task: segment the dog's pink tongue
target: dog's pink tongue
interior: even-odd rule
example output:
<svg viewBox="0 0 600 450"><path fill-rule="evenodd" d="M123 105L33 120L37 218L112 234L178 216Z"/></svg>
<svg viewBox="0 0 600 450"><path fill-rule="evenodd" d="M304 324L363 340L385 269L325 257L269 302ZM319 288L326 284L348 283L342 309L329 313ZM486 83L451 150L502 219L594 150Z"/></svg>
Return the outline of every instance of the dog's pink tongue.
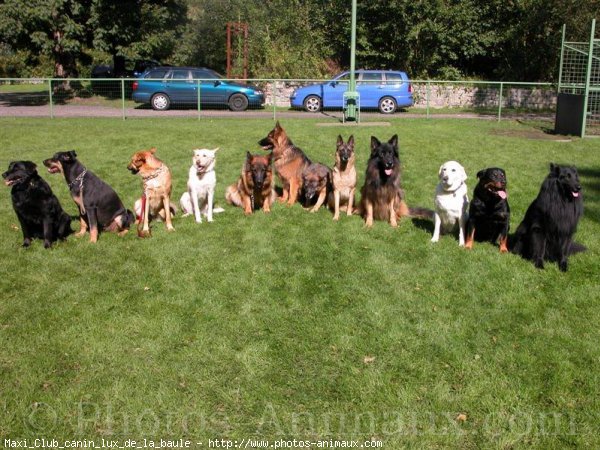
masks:
<svg viewBox="0 0 600 450"><path fill-rule="evenodd" d="M501 190L502 191L497 191L498 196L502 199L506 199L507 197L507 195L505 191Z"/></svg>
<svg viewBox="0 0 600 450"><path fill-rule="evenodd" d="M385 169L385 173L388 177L389 176L392 174L392 169Z"/></svg>
<svg viewBox="0 0 600 450"><path fill-rule="evenodd" d="M578 196L579 198L579 192L572 192L573 197L577 198Z"/></svg>

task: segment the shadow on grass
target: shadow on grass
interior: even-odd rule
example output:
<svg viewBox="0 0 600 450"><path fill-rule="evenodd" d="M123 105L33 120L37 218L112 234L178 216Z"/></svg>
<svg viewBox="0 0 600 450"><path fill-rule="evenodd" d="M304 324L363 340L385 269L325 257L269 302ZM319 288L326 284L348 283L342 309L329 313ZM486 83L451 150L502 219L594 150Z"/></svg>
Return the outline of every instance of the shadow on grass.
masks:
<svg viewBox="0 0 600 450"><path fill-rule="evenodd" d="M578 172L581 178L581 183L584 188L584 215L589 217L600 223L600 168L592 167L578 167Z"/></svg>

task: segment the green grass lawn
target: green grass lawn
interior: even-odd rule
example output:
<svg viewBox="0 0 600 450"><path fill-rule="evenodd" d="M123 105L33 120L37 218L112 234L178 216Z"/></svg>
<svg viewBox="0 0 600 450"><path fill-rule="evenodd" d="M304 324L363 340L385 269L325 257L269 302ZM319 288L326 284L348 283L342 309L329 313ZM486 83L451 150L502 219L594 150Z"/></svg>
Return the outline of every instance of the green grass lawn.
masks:
<svg viewBox="0 0 600 450"><path fill-rule="evenodd" d="M292 139L314 160L332 164L337 134L355 134L361 186L372 134L386 140L397 132L400 138L403 181L409 205L432 207L438 168L445 160L457 159L466 167L471 193L477 170L495 165L507 169L513 231L539 189L550 162L576 164L582 177L586 209L576 238L590 250L573 257L566 275L550 264L542 272L514 255L501 255L492 245L478 244L470 253L458 247L455 237L443 236L438 244L430 244L431 226L404 219L397 230L380 221L367 231L359 217L342 216L337 224L326 209L312 215L299 207L274 206L272 213L244 217L242 210L224 204L225 187L237 179L246 151L262 152L255 143L272 128L272 120L188 119L0 119L0 165L4 171L11 159L41 161L57 151L75 149L84 164L113 186L130 208L142 188L140 180L125 169L132 152L154 146L173 172L175 200L184 192L193 147L219 148L217 202L226 209L211 223L196 224L192 217L174 219L175 233L167 233L162 223L154 223L152 239L104 234L96 245L74 237L46 251L39 240L25 251L6 187L0 197L0 256L2 260L0 311L0 440L29 438L110 440L188 438L207 446L207 438L226 438L382 440L385 448L535 448L598 447L600 443L600 305L599 301L600 187L600 150L597 140L551 141L531 125L507 121L390 119L391 127L320 127L313 118L281 122ZM39 168L69 214L77 213L63 178Z"/></svg>

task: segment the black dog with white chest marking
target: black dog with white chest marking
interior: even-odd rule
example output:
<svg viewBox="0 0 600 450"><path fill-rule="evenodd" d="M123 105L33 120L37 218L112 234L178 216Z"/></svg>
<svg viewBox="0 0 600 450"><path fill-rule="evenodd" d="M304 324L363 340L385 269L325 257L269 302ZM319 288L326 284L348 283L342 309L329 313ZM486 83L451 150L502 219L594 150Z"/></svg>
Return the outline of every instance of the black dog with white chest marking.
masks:
<svg viewBox="0 0 600 450"><path fill-rule="evenodd" d="M507 198L507 184L505 171L500 168L488 168L477 172L478 183L474 190L474 194L469 206L469 215L467 223L465 248L471 249L474 241L488 241L494 243L498 240L501 253L508 252L507 243L510 220L510 210Z"/></svg>
<svg viewBox="0 0 600 450"><path fill-rule="evenodd" d="M510 250L526 259L533 261L536 268L543 269L545 260L557 262L560 270L566 273L568 266L568 256L579 251L584 251L585 247L572 241L576 231L578 223L583 213L582 187L580 183L577 170L573 167L550 164L550 172L544 181L537 197L529 207L523 220L510 240Z"/></svg>
<svg viewBox="0 0 600 450"><path fill-rule="evenodd" d="M82 236L89 229L91 242L96 242L100 231L112 231L122 235L128 232L130 226L134 221L133 213L125 208L117 194L110 186L84 167L77 159L76 151L57 152L52 158L44 160L44 164L50 173L63 173L73 199L79 208L81 228L77 236Z"/></svg>
<svg viewBox="0 0 600 450"><path fill-rule="evenodd" d="M57 240L63 240L72 233L70 216L63 210L58 199L53 193L47 182L39 176L34 163L30 161L18 161L10 163L7 171L2 174L6 185L11 187L11 194L13 206L21 226L23 235L23 247L29 247L33 238L44 238L44 248L48 248Z"/></svg>

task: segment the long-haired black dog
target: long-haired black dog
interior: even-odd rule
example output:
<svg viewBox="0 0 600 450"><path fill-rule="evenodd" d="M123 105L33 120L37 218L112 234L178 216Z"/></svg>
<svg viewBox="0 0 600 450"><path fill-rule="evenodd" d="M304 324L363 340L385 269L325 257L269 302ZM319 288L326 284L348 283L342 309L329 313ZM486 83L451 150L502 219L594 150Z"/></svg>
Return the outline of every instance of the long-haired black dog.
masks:
<svg viewBox="0 0 600 450"><path fill-rule="evenodd" d="M566 273L568 266L568 256L574 253L585 250L584 246L574 243L573 238L579 221L583 213L582 187L580 183L577 170L573 167L550 164L550 172L544 181L537 197L529 207L523 220L510 240L509 248L512 252L534 262L535 267L542 269L545 261L557 262L560 270Z"/></svg>
<svg viewBox="0 0 600 450"><path fill-rule="evenodd" d="M11 196L14 210L20 223L23 235L23 247L29 247L33 238L44 238L44 248L48 248L58 239L62 240L72 233L70 216L63 210L58 199L53 193L47 182L39 176L34 163L30 161L16 161L10 163L7 171L2 174L6 185L11 187Z"/></svg>

